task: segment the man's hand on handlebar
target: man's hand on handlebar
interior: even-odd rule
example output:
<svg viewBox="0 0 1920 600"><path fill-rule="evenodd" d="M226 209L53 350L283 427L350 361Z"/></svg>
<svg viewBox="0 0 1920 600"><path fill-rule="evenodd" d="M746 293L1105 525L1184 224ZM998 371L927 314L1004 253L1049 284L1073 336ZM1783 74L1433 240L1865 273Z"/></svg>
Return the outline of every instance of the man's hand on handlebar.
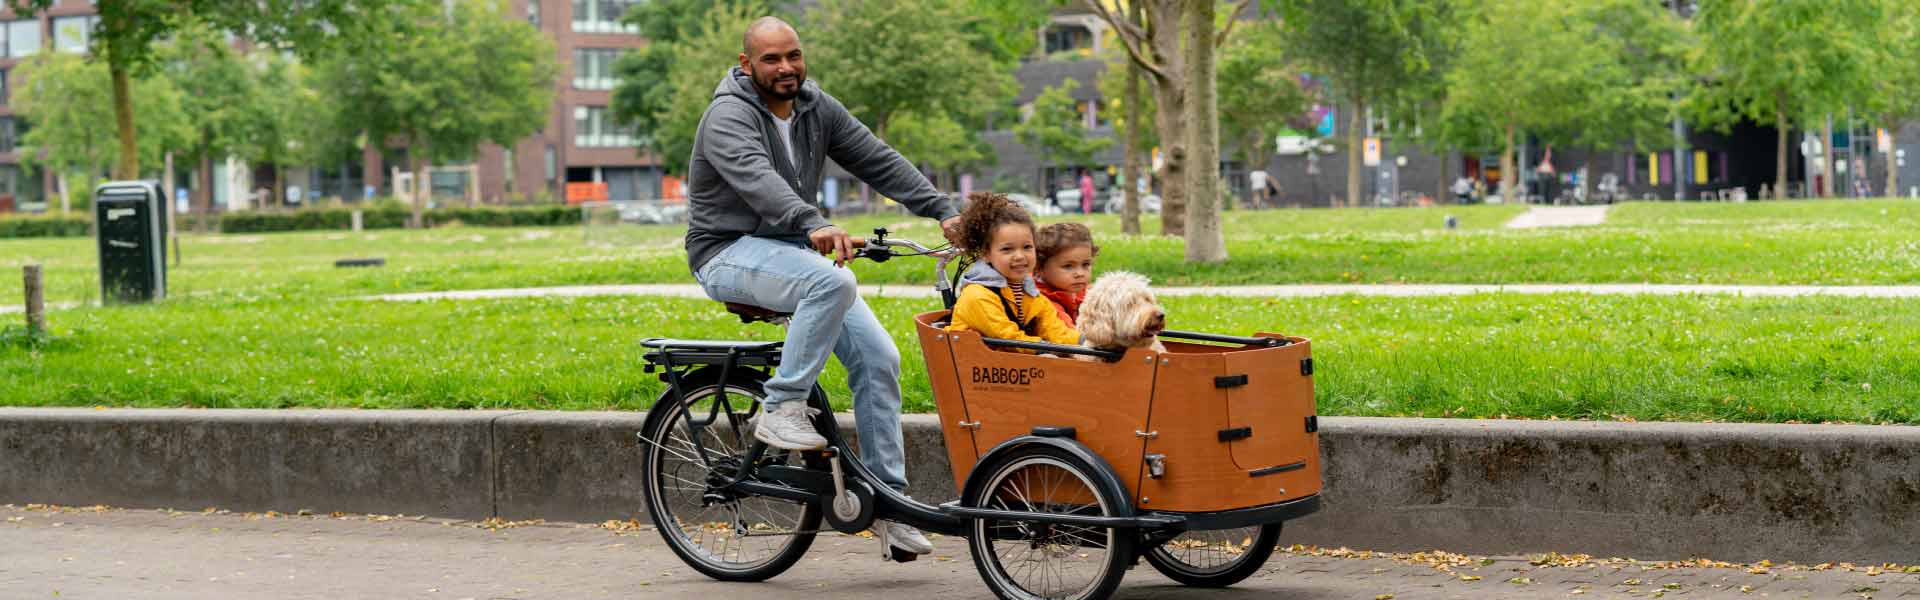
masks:
<svg viewBox="0 0 1920 600"><path fill-rule="evenodd" d="M819 252L832 256L836 266L842 266L854 257L856 246L854 239L844 230L835 224L816 229L809 233L809 239L812 246Z"/></svg>
<svg viewBox="0 0 1920 600"><path fill-rule="evenodd" d="M943 235L956 248L961 247L962 234L959 216L952 216L940 222Z"/></svg>

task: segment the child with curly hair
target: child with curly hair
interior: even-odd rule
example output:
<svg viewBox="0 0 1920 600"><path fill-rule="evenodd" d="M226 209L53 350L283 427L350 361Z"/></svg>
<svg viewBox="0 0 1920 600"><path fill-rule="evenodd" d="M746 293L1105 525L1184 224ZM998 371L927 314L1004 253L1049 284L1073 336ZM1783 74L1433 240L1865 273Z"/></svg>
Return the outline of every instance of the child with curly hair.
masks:
<svg viewBox="0 0 1920 600"><path fill-rule="evenodd" d="M1084 224L1065 222L1051 224L1041 228L1037 234L1036 253L1039 269L1035 275L1039 291L1054 304L1057 312L1068 325L1077 327L1079 308L1091 280L1094 260L1100 250L1092 239L1090 230Z"/></svg>
<svg viewBox="0 0 1920 600"><path fill-rule="evenodd" d="M948 329L952 331L973 331L992 338L1073 345L1079 342L1079 334L1060 317L1050 301L1041 295L1032 277L1037 264L1035 249L1035 226L1030 216L1002 194L973 193L961 215L961 242L965 251L977 262L962 275L960 291Z"/></svg>

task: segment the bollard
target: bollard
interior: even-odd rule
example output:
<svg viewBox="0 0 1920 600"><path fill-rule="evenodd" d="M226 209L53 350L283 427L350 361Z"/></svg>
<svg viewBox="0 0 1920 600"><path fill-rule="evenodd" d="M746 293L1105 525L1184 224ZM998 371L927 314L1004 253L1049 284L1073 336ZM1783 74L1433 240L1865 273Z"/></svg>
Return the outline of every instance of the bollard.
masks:
<svg viewBox="0 0 1920 600"><path fill-rule="evenodd" d="M362 210L356 209L351 212L351 231L354 233L360 233L363 228L363 214Z"/></svg>
<svg viewBox="0 0 1920 600"><path fill-rule="evenodd" d="M37 337L44 334L46 327L42 275L42 266L37 264L23 266L26 304L25 310L27 324L27 330L30 337Z"/></svg>

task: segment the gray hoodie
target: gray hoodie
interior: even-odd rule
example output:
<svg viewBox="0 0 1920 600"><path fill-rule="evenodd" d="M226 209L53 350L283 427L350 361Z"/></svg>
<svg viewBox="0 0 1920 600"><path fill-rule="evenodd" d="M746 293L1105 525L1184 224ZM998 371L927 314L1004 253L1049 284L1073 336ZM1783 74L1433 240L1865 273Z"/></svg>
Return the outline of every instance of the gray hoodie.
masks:
<svg viewBox="0 0 1920 600"><path fill-rule="evenodd" d="M743 71L735 66L720 81L698 129L692 151L687 186L691 219L685 242L691 269L697 272L712 257L740 237L750 235L805 242L809 232L831 224L814 204L827 158L918 215L942 220L958 213L951 203L910 163L874 135L841 104L810 80L803 83L792 113L791 142L796 161L780 141L772 115Z"/></svg>
<svg viewBox="0 0 1920 600"><path fill-rule="evenodd" d="M964 289L966 285L975 284L993 288L1002 288L1009 287L1007 278L995 269L987 262L983 260L973 264L961 276L959 288ZM1033 278L1030 274L1023 280L1022 289L1028 296L1039 296L1040 292Z"/></svg>

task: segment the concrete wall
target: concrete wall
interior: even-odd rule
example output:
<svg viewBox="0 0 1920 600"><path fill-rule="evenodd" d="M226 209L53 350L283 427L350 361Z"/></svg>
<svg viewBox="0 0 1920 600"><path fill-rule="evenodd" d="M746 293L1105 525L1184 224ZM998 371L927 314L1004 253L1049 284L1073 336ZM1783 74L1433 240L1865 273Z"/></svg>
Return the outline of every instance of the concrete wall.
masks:
<svg viewBox="0 0 1920 600"><path fill-rule="evenodd" d="M1329 417L1321 420L1326 489L1323 512L1290 524L1282 541L1385 550L1443 549L1479 553L1562 552L1658 559L1909 562L1920 553L1920 427L1543 422ZM480 411L336 411L0 409L0 502L282 511L308 510L587 521L639 515L638 414ZM936 504L956 497L935 416L906 417L911 495Z"/></svg>

